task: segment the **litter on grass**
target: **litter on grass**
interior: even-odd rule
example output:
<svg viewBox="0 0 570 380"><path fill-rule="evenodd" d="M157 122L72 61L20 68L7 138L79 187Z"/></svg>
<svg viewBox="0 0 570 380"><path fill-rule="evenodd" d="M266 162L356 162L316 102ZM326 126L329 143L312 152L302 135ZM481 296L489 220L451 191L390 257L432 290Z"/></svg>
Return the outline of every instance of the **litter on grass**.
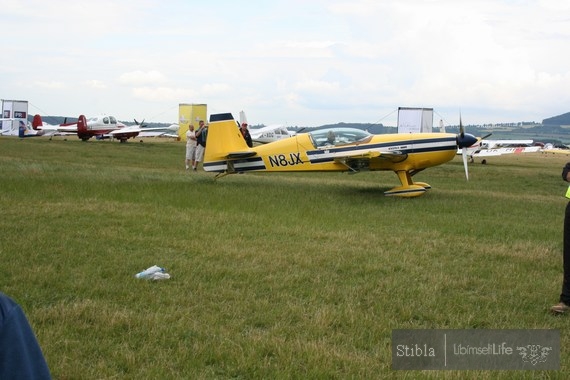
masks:
<svg viewBox="0 0 570 380"><path fill-rule="evenodd" d="M167 273L165 268L154 265L154 266L147 268L147 269L136 274L135 277L139 279L154 280L162 280L169 279L170 275Z"/></svg>

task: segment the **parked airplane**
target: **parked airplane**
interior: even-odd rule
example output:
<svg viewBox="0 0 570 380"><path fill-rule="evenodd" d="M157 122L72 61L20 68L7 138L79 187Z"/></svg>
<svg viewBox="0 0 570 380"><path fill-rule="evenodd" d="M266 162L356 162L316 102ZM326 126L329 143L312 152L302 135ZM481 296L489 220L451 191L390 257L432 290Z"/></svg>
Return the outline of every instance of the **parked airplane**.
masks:
<svg viewBox="0 0 570 380"><path fill-rule="evenodd" d="M138 125L132 126L126 126L118 121L114 116L102 115L91 118L88 121L84 115L80 115L77 122L60 124L61 125L48 125L43 123L40 115L35 115L33 119L32 126L35 130L41 130L49 132L58 133L76 134L81 140L86 141L95 136L102 137L112 137L118 139L121 143L125 142L130 138L136 137L142 132L156 131L160 130L164 131L164 128L142 128ZM175 130L172 125L168 130L175 131L179 130L177 124Z"/></svg>
<svg viewBox="0 0 570 380"><path fill-rule="evenodd" d="M22 120L18 120L18 137L22 138L33 137L38 137L46 135L44 131L37 131L33 129L26 123ZM5 131L0 129L0 135L6 136L10 136L15 135L14 130L11 128ZM0 121L1 122L9 121L8 122L14 123L16 119L12 118L1 118Z"/></svg>
<svg viewBox="0 0 570 380"><path fill-rule="evenodd" d="M277 141L282 139L291 137L295 135L295 132L290 131L285 127L281 125L274 125L260 128L251 128L249 129L252 141L264 144Z"/></svg>
<svg viewBox="0 0 570 380"><path fill-rule="evenodd" d="M414 182L411 177L426 168L442 164L453 159L458 148L465 148L474 144L478 139L472 135L464 133L463 126L459 135L444 133L420 133L373 135L363 130L350 128L328 128L306 133L299 133L294 137L250 148L246 144L238 129L231 113L211 115L203 168L209 172L217 172L216 177L247 171L286 172L295 171L338 171L355 173L366 169L374 171L380 170L395 171L402 185L385 192L387 196L413 197L423 195L432 186L423 182ZM467 175L467 156L463 155L466 177Z"/></svg>
<svg viewBox="0 0 570 380"><path fill-rule="evenodd" d="M253 142L261 143L263 144L272 142L287 138L295 135L295 132L290 131L282 125L271 125L266 127L258 128L248 128ZM239 114L239 119L238 127L244 123L247 125L248 123L247 118L243 109Z"/></svg>
<svg viewBox="0 0 570 380"><path fill-rule="evenodd" d="M486 164L486 157L500 156L506 154L514 154L539 152L542 148L539 146L533 146L533 140L526 139L524 140L509 139L499 140L484 140L489 134L478 141L470 147L466 148L467 153L466 153L469 158L470 162L474 162L476 158L482 158L481 164ZM457 154L461 153L459 149Z"/></svg>

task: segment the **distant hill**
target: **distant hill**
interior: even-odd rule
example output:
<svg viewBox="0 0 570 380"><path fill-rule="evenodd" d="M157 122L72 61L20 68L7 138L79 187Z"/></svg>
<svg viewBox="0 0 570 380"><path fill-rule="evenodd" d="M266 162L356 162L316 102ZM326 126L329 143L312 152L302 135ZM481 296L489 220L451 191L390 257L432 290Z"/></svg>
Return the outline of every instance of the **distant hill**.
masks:
<svg viewBox="0 0 570 380"><path fill-rule="evenodd" d="M570 112L564 114L545 119L542 122L543 125L559 125L557 126L564 125L570 125Z"/></svg>

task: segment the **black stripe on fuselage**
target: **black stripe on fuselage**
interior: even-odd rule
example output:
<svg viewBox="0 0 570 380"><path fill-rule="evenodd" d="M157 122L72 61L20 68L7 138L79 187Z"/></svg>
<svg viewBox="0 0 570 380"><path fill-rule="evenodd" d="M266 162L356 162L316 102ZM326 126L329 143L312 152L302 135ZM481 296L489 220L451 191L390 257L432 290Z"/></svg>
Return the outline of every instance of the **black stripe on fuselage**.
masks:
<svg viewBox="0 0 570 380"><path fill-rule="evenodd" d="M333 147L307 151L307 154L311 163L321 163L334 161L335 157L339 156L340 153L348 156L353 153L360 152L378 151L385 153L397 152L403 155L407 154L432 152L452 150L456 151L457 147L454 136L446 138L434 138L428 139L406 140L372 144L357 145L337 148ZM427 144L437 144L433 145L424 146ZM443 143L448 143L450 144L439 145Z"/></svg>

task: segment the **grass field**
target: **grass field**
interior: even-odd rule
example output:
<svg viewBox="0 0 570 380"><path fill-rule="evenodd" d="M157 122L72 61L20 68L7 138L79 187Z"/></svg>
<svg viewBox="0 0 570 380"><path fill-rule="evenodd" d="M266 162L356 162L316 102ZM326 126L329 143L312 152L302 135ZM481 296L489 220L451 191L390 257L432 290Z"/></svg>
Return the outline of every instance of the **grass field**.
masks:
<svg viewBox="0 0 570 380"><path fill-rule="evenodd" d="M0 138L0 289L22 305L36 333L55 379L78 379L349 378L567 378L570 368L570 316L552 317L547 309L558 300L562 276L562 230L566 187L559 174L568 157L537 154L504 156L490 159L488 165L470 164L470 181L465 180L461 158L418 174L415 179L430 183L433 189L414 200L383 197L383 192L399 183L392 172L285 174L249 174L229 176L214 182L212 173L184 171L184 144L179 142L128 142ZM392 371L391 366L391 329L561 329L561 371ZM154 265L166 267L171 280L150 282L133 278L138 271Z"/></svg>

